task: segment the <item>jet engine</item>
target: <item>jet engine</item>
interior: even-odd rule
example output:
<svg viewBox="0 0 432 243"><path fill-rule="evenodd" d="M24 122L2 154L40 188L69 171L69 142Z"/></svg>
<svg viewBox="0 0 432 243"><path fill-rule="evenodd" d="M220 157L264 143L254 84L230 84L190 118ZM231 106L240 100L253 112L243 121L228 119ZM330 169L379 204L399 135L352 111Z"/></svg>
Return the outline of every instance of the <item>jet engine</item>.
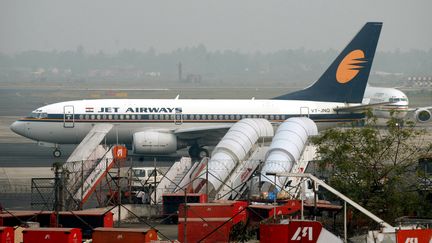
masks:
<svg viewBox="0 0 432 243"><path fill-rule="evenodd" d="M172 133L168 131L155 131L151 130L149 131L137 132L133 134L133 144L132 146L134 153L141 154L168 154L175 153L178 147L177 137Z"/></svg>
<svg viewBox="0 0 432 243"><path fill-rule="evenodd" d="M430 122L432 117L431 111L427 109L418 109L415 113L415 117L416 121L421 123Z"/></svg>

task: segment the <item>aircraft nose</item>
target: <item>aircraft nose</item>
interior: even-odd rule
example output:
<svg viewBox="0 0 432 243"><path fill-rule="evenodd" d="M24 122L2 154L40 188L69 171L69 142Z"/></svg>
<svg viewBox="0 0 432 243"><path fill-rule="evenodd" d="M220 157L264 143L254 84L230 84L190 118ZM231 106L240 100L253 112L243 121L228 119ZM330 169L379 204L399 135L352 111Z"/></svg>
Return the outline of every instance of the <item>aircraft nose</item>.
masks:
<svg viewBox="0 0 432 243"><path fill-rule="evenodd" d="M26 130L25 123L21 121L16 121L10 125L10 129L14 132L22 136L25 136L26 132Z"/></svg>

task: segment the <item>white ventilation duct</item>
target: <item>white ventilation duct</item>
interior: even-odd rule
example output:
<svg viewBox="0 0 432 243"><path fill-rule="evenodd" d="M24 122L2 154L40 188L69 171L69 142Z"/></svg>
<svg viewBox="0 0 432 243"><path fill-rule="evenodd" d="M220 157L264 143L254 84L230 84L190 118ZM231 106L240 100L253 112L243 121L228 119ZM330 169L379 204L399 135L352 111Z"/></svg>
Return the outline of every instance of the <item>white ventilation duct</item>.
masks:
<svg viewBox="0 0 432 243"><path fill-rule="evenodd" d="M209 193L220 188L222 184L237 165L237 163L245 158L246 154L250 151L259 138L273 137L274 133L273 128L269 121L262 119L243 119L232 126L215 148L208 163L208 173ZM197 192L200 190L199 186L204 184L202 182L206 177L205 173L198 178L202 179L194 182L194 188Z"/></svg>
<svg viewBox="0 0 432 243"><path fill-rule="evenodd" d="M296 117L294 118L290 118L283 122L278 128L267 153L265 162L261 172L262 173L261 180L263 183L262 190L269 190L271 185L275 184L275 180L273 176L267 176L266 173L275 173L290 172L294 163L298 161L300 157L309 136L318 135L318 130L316 124L311 119L304 117ZM279 189L283 186L286 179L286 177L280 177L275 179Z"/></svg>

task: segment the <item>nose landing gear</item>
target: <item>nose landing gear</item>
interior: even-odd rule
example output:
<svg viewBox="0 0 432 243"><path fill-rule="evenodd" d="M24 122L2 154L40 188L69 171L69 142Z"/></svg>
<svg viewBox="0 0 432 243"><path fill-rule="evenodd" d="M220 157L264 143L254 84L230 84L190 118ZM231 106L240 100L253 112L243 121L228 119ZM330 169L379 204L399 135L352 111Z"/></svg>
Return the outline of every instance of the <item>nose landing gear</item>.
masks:
<svg viewBox="0 0 432 243"><path fill-rule="evenodd" d="M62 154L60 150L56 148L53 152L53 156L56 158L59 158Z"/></svg>

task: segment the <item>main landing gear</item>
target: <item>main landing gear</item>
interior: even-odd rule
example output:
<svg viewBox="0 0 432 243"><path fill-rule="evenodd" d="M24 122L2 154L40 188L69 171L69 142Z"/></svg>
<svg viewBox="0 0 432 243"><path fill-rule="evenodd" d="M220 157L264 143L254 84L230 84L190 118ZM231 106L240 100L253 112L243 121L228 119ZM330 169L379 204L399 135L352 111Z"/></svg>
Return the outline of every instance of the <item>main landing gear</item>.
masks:
<svg viewBox="0 0 432 243"><path fill-rule="evenodd" d="M203 158L208 157L209 157L209 153L208 150L195 144L196 145L192 145L189 149L189 154L192 159L202 160Z"/></svg>

